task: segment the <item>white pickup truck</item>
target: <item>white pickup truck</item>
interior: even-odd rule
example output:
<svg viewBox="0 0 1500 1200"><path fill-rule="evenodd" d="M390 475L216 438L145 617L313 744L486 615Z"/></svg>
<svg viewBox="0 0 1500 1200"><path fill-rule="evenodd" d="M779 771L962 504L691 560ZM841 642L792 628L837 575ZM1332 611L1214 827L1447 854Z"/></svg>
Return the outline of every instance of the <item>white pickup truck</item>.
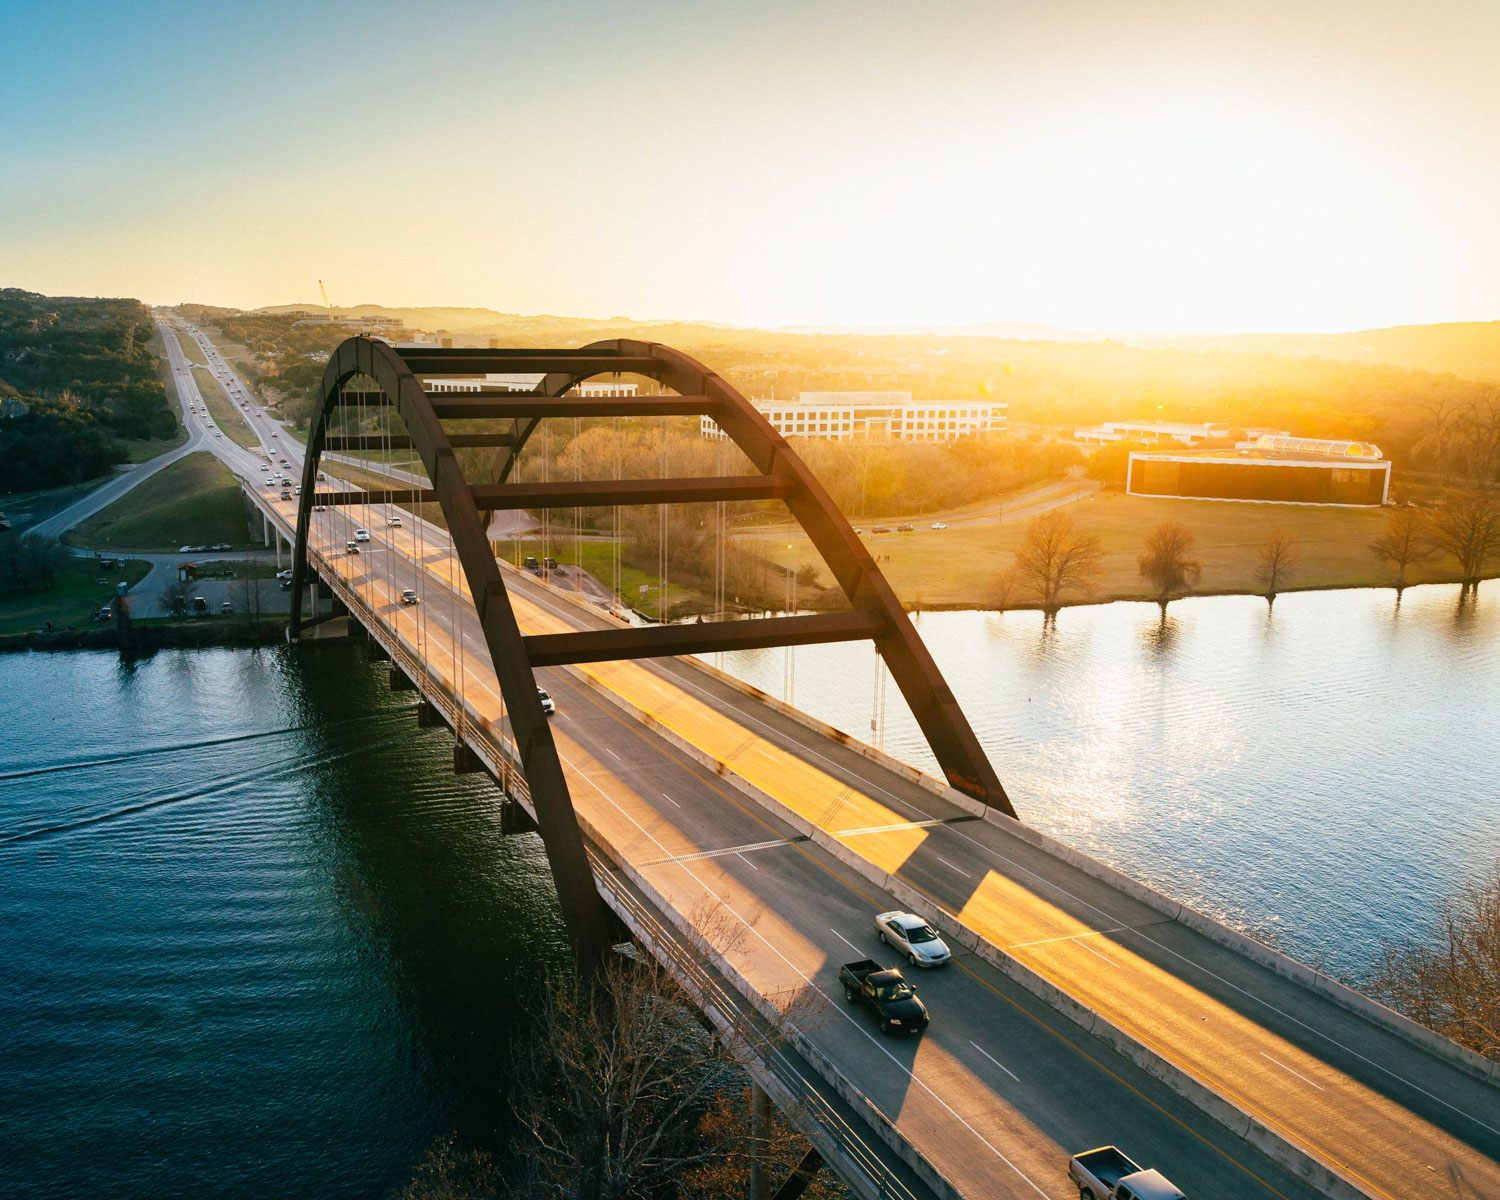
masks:
<svg viewBox="0 0 1500 1200"><path fill-rule="evenodd" d="M1079 1153L1069 1160L1069 1176L1079 1186L1080 1200L1186 1200L1185 1194L1155 1169L1143 1169L1115 1146L1107 1146Z"/></svg>

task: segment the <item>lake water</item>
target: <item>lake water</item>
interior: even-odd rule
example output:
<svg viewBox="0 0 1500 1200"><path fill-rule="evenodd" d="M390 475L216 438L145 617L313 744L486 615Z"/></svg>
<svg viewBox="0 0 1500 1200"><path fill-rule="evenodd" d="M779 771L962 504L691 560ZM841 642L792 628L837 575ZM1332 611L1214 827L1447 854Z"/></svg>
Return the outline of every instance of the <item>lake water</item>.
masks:
<svg viewBox="0 0 1500 1200"><path fill-rule="evenodd" d="M537 842L498 836L495 802L477 778L452 776L446 734L417 729L408 696L390 693L356 647L327 644L297 650L166 652L130 664L111 654L0 655L10 737L0 755L0 1197L379 1196L400 1185L432 1136L450 1130L491 1145L504 1135L511 1013L535 1000L547 966L566 962L565 942ZM1165 626L1151 605L1066 610L1049 629L1036 614L924 613L918 624L1027 821L1348 976L1366 968L1380 940L1420 930L1442 898L1495 863L1500 736L1500 606L1492 594L1460 605L1457 588L1411 589L1398 610L1389 591L1286 594L1273 609L1250 597L1207 598L1173 605ZM874 705L874 653L848 645L796 651L795 699L808 710L865 737ZM885 706L885 748L927 766L919 738L892 685ZM777 695L786 681L781 650L731 656L733 670Z"/></svg>
<svg viewBox="0 0 1500 1200"><path fill-rule="evenodd" d="M1348 978L1364 973L1381 943L1421 932L1441 900L1500 861L1500 591L1462 597L1457 586L1409 588L1398 606L1391 589L1285 593L1273 606L1249 596L1203 597L1172 604L1164 623L1155 604L1125 603L1065 609L1049 627L1038 613L936 612L917 615L917 626L980 738L1023 820L1183 899ZM874 650L835 645L796 649L792 692L799 708L869 741L876 706ZM883 746L889 753L936 773L937 767L898 691L887 678ZM725 655L723 667L775 696L786 696L785 651L778 649Z"/></svg>

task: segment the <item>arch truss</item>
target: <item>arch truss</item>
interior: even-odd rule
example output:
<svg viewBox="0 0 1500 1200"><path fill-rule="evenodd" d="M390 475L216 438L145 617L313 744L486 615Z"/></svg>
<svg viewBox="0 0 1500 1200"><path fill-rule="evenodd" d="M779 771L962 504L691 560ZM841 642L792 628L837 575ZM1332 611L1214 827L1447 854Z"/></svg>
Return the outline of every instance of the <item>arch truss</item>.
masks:
<svg viewBox="0 0 1500 1200"><path fill-rule="evenodd" d="M738 391L694 359L665 345L628 340L601 341L576 350L404 349L357 336L342 343L331 357L309 433L298 512L293 569L291 632L299 634L308 567L308 538L313 505L438 503L469 588L506 709L573 945L580 958L594 959L610 939L559 756L537 694L534 669L573 663L871 639L912 712L950 786L1013 817L1010 800L936 665L864 544L787 442ZM848 612L533 635L522 634L487 532L488 514L496 510L713 502L781 499L805 532L850 603ZM548 417L710 416L743 453L757 473L730 477L513 482L513 467L528 440ZM323 454L400 446L413 449L425 468L430 487L374 491L316 491ZM405 434L336 436L329 426L356 375L372 380L377 392L361 391L361 402L395 406ZM427 391L423 380L490 373L541 375L533 391ZM603 395L572 392L576 385L602 374L636 374L657 381L663 394ZM490 483L470 483L455 451L476 446L497 450ZM491 432L448 432L446 421L490 421Z"/></svg>

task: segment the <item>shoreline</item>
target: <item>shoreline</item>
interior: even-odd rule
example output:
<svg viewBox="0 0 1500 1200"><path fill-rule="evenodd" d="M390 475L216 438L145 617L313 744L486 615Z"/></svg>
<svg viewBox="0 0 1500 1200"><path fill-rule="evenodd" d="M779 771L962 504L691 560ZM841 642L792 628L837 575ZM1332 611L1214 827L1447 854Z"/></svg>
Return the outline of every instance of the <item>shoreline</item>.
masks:
<svg viewBox="0 0 1500 1200"><path fill-rule="evenodd" d="M152 653L159 649L224 647L251 648L286 643L286 622L263 619L257 626L247 622L200 622L161 624L137 624L132 627L128 641L122 644L118 630L112 626L34 631L0 635L0 653L36 651L113 650L132 653Z"/></svg>
<svg viewBox="0 0 1500 1200"><path fill-rule="evenodd" d="M1386 591L1393 595L1421 588L1440 587L1463 587L1476 588L1481 584L1500 578L1500 571L1484 574L1477 583L1466 584L1460 579L1426 579L1408 583L1401 590L1391 583L1368 583L1364 582L1286 586L1277 592L1277 597L1315 592L1339 592L1355 590ZM1017 612L1042 612L1036 603L1011 603L1002 608L990 603L945 602L916 604L903 601L903 608L909 613L963 611L979 611L996 613ZM1060 609L1097 607L1110 604L1146 604L1159 607L1159 603L1154 597L1116 594L1089 599L1070 600L1061 604ZM1233 588L1197 590L1172 597L1168 606L1192 599L1246 596L1267 601L1266 593Z"/></svg>

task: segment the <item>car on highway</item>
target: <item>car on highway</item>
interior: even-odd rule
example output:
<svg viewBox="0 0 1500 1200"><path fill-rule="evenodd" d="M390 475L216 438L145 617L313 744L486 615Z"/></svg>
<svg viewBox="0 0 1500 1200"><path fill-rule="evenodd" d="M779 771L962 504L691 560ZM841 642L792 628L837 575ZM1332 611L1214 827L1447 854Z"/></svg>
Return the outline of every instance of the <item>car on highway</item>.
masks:
<svg viewBox="0 0 1500 1200"><path fill-rule="evenodd" d="M934 530L946 530L948 527L947 523L943 522L935 522L929 527Z"/></svg>
<svg viewBox="0 0 1500 1200"><path fill-rule="evenodd" d="M871 530L871 534L886 534L891 532L890 527L880 526L874 526Z"/></svg>
<svg viewBox="0 0 1500 1200"><path fill-rule="evenodd" d="M1186 1200L1185 1194L1155 1169L1143 1169L1115 1146L1110 1145L1079 1153L1069 1160L1069 1176L1079 1188L1080 1200Z"/></svg>
<svg viewBox="0 0 1500 1200"><path fill-rule="evenodd" d="M313 512L321 512L326 511L326 506L319 504L313 506Z"/></svg>
<svg viewBox="0 0 1500 1200"><path fill-rule="evenodd" d="M912 966L932 967L941 965L951 960L951 952L937 932L920 916L900 909L875 916L875 924L880 940L905 956Z"/></svg>
<svg viewBox="0 0 1500 1200"><path fill-rule="evenodd" d="M901 524L896 527L896 532L910 532L914 531L914 526L911 524Z"/></svg>
<svg viewBox="0 0 1500 1200"><path fill-rule="evenodd" d="M401 596L401 603L404 605L416 605L419 601L418 595L415 589L407 588L402 591Z"/></svg>
<svg viewBox="0 0 1500 1200"><path fill-rule="evenodd" d="M556 711L555 703L548 692L537 686L537 694L542 708L545 714L549 716L554 714Z"/></svg>
<svg viewBox="0 0 1500 1200"><path fill-rule="evenodd" d="M849 1003L869 1008L876 1015L881 1032L917 1034L929 1027L930 1019L926 1006L917 998L915 985L908 983L897 968L883 968L872 959L843 964L838 975Z"/></svg>
<svg viewBox="0 0 1500 1200"><path fill-rule="evenodd" d="M295 495L300 495L302 492L302 487L299 485L294 488Z"/></svg>
<svg viewBox="0 0 1500 1200"><path fill-rule="evenodd" d="M266 479L265 484L267 488L274 488L279 486L277 478L272 477Z"/></svg>
<svg viewBox="0 0 1500 1200"><path fill-rule="evenodd" d="M367 542L371 540L371 535L368 530L361 528L356 528L354 535L354 540L358 542Z"/></svg>
<svg viewBox="0 0 1500 1200"><path fill-rule="evenodd" d="M215 552L224 551L228 551L232 549L231 543L213 543L209 548L210 550Z"/></svg>
<svg viewBox="0 0 1500 1200"><path fill-rule="evenodd" d="M353 541L346 541L345 546L345 550L347 554L356 555L360 553L358 545Z"/></svg>
<svg viewBox="0 0 1500 1200"><path fill-rule="evenodd" d="M387 526L393 528L402 528L402 521L400 517L392 517L388 519Z"/></svg>
<svg viewBox="0 0 1500 1200"><path fill-rule="evenodd" d="M291 492L287 489L284 486L279 495L279 499L283 501L289 501L293 498Z"/></svg>
<svg viewBox="0 0 1500 1200"><path fill-rule="evenodd" d="M293 575L293 571L289 568L277 571L275 578L279 580L290 580Z"/></svg>

